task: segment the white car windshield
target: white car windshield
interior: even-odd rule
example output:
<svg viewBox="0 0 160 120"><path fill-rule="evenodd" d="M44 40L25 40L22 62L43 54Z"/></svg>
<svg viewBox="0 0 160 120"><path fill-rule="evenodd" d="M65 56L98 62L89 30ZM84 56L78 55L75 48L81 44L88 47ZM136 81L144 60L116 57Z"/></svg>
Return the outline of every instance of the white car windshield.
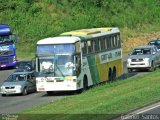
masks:
<svg viewBox="0 0 160 120"><path fill-rule="evenodd" d="M147 55L151 54L151 49L149 48L142 48L140 49L134 49L131 55Z"/></svg>
<svg viewBox="0 0 160 120"><path fill-rule="evenodd" d="M24 74L14 74L10 75L6 81L10 82L21 81L25 81L27 76Z"/></svg>

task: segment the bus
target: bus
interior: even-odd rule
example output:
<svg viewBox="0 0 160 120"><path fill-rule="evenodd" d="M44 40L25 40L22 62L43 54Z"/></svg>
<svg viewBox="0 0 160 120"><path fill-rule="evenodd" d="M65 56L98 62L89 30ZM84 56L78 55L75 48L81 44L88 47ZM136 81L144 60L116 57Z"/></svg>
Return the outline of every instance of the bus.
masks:
<svg viewBox="0 0 160 120"><path fill-rule="evenodd" d="M116 27L112 27L110 28L98 28L82 29L63 33L59 36L55 37L51 37L40 40L37 42L36 51L36 60L35 58L36 64L36 72L37 74L36 79L36 83L37 91L46 91L48 95L55 91L67 91L86 90L90 86L98 84L102 82L108 81L112 81L123 74L122 48L121 47L120 30Z"/></svg>
<svg viewBox="0 0 160 120"><path fill-rule="evenodd" d="M16 51L15 44L17 41L18 40L16 35L14 34L12 34L10 27L6 24L0 24L0 68L9 67L15 67L17 62L16 55Z"/></svg>

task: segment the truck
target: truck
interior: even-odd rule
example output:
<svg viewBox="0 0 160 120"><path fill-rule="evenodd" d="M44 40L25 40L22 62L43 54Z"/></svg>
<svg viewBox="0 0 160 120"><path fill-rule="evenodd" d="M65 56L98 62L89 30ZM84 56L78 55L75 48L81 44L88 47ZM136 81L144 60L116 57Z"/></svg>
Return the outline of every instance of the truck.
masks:
<svg viewBox="0 0 160 120"><path fill-rule="evenodd" d="M139 46L133 49L133 50L129 56L127 60L127 68L129 73L133 72L133 70L144 70L153 71L158 67L160 66L160 52L157 48L156 46L152 45L142 45L144 46Z"/></svg>
<svg viewBox="0 0 160 120"><path fill-rule="evenodd" d="M15 43L17 43L18 39L16 34L12 34L12 32L10 26L6 24L0 24L0 69L2 68L11 67L15 67L17 62L16 53Z"/></svg>

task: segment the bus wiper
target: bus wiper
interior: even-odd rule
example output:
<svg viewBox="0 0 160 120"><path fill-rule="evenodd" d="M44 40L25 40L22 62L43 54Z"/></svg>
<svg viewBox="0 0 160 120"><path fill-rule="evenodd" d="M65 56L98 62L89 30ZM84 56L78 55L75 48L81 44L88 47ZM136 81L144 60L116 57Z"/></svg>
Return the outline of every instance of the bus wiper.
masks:
<svg viewBox="0 0 160 120"><path fill-rule="evenodd" d="M51 74L55 72L53 71L47 70L49 71L46 70L41 73L46 74Z"/></svg>
<svg viewBox="0 0 160 120"><path fill-rule="evenodd" d="M44 76L47 77L51 74L55 72L52 71L52 72L47 71L49 72L41 72L46 75ZM55 77L55 74L54 75Z"/></svg>
<svg viewBox="0 0 160 120"><path fill-rule="evenodd" d="M55 64L56 66L59 72L60 72L63 77L66 77L64 75L58 66L56 62Z"/></svg>

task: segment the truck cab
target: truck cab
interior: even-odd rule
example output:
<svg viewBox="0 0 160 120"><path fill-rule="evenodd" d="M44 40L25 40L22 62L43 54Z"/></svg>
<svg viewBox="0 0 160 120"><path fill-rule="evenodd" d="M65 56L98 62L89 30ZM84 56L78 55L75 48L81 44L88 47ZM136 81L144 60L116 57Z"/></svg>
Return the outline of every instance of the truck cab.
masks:
<svg viewBox="0 0 160 120"><path fill-rule="evenodd" d="M0 24L0 68L9 67L15 67L16 65L17 60L16 57L16 51L15 44L17 41L18 40L16 35L14 34L12 34L12 32L10 28L7 24Z"/></svg>

